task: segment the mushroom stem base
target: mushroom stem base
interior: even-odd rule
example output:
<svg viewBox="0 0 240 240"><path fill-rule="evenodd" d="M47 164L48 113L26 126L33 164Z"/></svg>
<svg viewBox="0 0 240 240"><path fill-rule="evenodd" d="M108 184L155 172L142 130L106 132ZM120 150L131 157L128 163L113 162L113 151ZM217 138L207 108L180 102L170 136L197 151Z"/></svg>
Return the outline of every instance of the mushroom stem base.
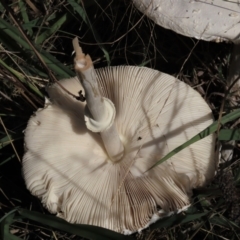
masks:
<svg viewBox="0 0 240 240"><path fill-rule="evenodd" d="M100 133L105 147L109 157L112 162L117 162L121 160L124 155L124 149L123 145L115 128L115 127L114 123L111 127L104 131Z"/></svg>

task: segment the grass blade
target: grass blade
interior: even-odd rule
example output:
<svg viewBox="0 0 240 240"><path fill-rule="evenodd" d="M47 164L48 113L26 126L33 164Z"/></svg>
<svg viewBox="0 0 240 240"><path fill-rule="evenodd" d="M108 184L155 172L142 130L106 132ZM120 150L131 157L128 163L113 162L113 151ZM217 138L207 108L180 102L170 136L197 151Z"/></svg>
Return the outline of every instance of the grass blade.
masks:
<svg viewBox="0 0 240 240"><path fill-rule="evenodd" d="M5 63L5 62L0 59L0 65L1 65L5 68L7 69L23 83L27 84L30 89L39 96L39 97L44 98L44 96L39 90L39 89L24 78L23 74L20 73L12 68L6 64Z"/></svg>
<svg viewBox="0 0 240 240"><path fill-rule="evenodd" d="M187 214L186 215L180 214L175 214L169 217L158 220L155 224L151 225L151 229L160 228L164 228L171 227L178 224L182 224L197 220L201 220L200 219L208 214L208 212L203 212L205 213L201 213Z"/></svg>
<svg viewBox="0 0 240 240"><path fill-rule="evenodd" d="M216 121L208 127L183 144L179 146L170 152L166 155L160 160L155 163L152 167L147 170L148 171L158 165L164 162L185 148L198 141L217 131L219 123L218 119L217 121ZM224 124L230 121L232 121L240 117L240 110L237 110L233 112L228 114L225 116L220 120L220 124Z"/></svg>
<svg viewBox="0 0 240 240"><path fill-rule="evenodd" d="M236 140L240 140L240 129L222 129L219 134L218 139L223 141Z"/></svg>
<svg viewBox="0 0 240 240"><path fill-rule="evenodd" d="M2 235L0 235L2 240L21 240L21 238L19 238L11 234L10 235L9 228L10 226L14 220L14 217L16 213L17 209L14 209L8 213L3 217L0 219L1 229L0 234Z"/></svg>
<svg viewBox="0 0 240 240"><path fill-rule="evenodd" d="M9 161L15 158L16 156L17 155L13 154L11 156L5 159L0 162L0 167Z"/></svg>
<svg viewBox="0 0 240 240"><path fill-rule="evenodd" d="M225 218L221 216L216 216L212 217L210 220L209 218L209 222L215 225L218 225L222 227L230 227L232 228L234 224L234 227L240 228L239 226L238 226L233 222L232 222Z"/></svg>
<svg viewBox="0 0 240 240"><path fill-rule="evenodd" d="M45 40L51 36L66 22L67 18L67 14L65 14L58 19L50 26L49 25L48 29L39 36L37 38L35 42L37 43L35 44L42 44Z"/></svg>
<svg viewBox="0 0 240 240"><path fill-rule="evenodd" d="M53 72L61 78L66 78L74 76L76 74L67 67L61 63L49 53L43 50L39 47L35 46L36 48L47 65ZM1 18L0 19L0 28L1 30L0 41L4 32L8 37L9 37L19 44L26 50L30 50L31 54L33 52L31 47L21 36L20 32L15 28Z"/></svg>
<svg viewBox="0 0 240 240"><path fill-rule="evenodd" d="M10 143L23 138L23 134L13 134L15 135L11 134L13 135L4 135L6 136L0 139L0 149L1 149L10 144Z"/></svg>
<svg viewBox="0 0 240 240"><path fill-rule="evenodd" d="M82 237L99 240L129 240L133 239L132 237L123 235L107 229L95 226L80 224L71 224L57 217L49 215L47 215L36 212L23 209L19 209L18 211L20 215L21 216L40 223L49 227L50 227L71 233Z"/></svg>
<svg viewBox="0 0 240 240"><path fill-rule="evenodd" d="M19 7L21 14L23 20L25 24L28 24L29 22L29 20L26 7L25 2L23 0L19 0ZM32 36L33 32L31 27L32 26L28 25L27 30L30 36Z"/></svg>

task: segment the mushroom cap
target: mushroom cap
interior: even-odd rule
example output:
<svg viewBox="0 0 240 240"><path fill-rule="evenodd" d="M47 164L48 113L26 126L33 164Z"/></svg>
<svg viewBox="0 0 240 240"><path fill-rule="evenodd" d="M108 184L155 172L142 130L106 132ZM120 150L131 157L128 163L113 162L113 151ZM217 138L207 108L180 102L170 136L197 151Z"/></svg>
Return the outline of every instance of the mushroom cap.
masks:
<svg viewBox="0 0 240 240"><path fill-rule="evenodd" d="M178 33L186 36L209 41L220 41L224 40L228 41L232 41L236 43L240 41L240 6L237 1L209 0L198 1L190 0L176 0L172 1L166 0L133 0L134 5L143 13L151 19L157 24L165 28L170 29Z"/></svg>
<svg viewBox="0 0 240 240"><path fill-rule="evenodd" d="M96 70L97 80L103 95L112 101L116 109L115 125L125 149L123 160L114 163L109 159L99 134L89 131L85 125L84 114L85 102L78 101L69 95L56 84L47 89L51 100L46 101L45 107L39 110L30 118L25 133L25 144L26 150L23 160L23 173L27 187L32 194L40 198L49 211L73 223L91 224L103 227L127 234L140 230L160 218L185 209L189 206L192 189L202 186L212 179L215 171L214 150L214 136L211 135L189 146L163 163L148 171L151 166L172 150L194 136L213 122L212 112L199 93L186 84L171 76L152 69L142 67L120 66L118 67L109 67ZM59 81L71 93L76 94L83 89L77 78L72 78Z"/></svg>

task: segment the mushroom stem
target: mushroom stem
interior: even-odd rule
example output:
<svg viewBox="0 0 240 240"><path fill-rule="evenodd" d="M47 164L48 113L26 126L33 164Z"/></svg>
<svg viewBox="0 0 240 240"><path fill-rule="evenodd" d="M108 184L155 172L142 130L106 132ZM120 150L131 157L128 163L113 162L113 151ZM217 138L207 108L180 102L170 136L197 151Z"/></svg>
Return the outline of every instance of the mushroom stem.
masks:
<svg viewBox="0 0 240 240"><path fill-rule="evenodd" d="M114 162L119 161L123 156L124 152L124 148L122 143L119 137L116 127L114 123L115 115L115 108L113 103L108 99L103 97L100 93L96 76L92 61L90 56L83 53L81 47L79 46L78 39L74 37L73 42L73 46L76 53L76 56L74 60L75 66L75 70L80 81L83 87L85 92L85 96L87 104L87 109L85 110L89 110L91 117L87 116L87 111L85 116L86 124L88 129L94 132L100 132L100 134L106 150L110 158Z"/></svg>

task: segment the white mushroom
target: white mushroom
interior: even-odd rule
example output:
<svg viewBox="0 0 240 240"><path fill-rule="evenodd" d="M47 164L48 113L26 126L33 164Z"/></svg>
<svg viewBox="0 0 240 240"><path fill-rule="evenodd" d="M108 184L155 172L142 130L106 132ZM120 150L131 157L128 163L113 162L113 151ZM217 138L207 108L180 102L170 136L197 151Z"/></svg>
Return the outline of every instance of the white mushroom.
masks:
<svg viewBox="0 0 240 240"><path fill-rule="evenodd" d="M240 40L240 5L237 1L207 0L200 1L196 0L177 0L173 1L163 0L132 0L137 8L156 23L165 28L170 29L180 34L191 37L208 41L224 41L222 40L232 41L238 43Z"/></svg>
<svg viewBox="0 0 240 240"><path fill-rule="evenodd" d="M189 205L193 188L201 187L211 180L215 172L214 151L214 136L211 135L189 146L165 162L148 171L151 166L172 150L186 141L211 124L213 120L211 111L200 95L189 86L175 78L166 74L148 68L127 66L111 67L104 68L94 71L90 57L84 55L75 43L76 54L75 66L80 82L77 77L59 81L67 90L76 95L81 90L86 97L86 102L81 102L75 99L55 84L47 89L51 100L46 101L45 107L39 110L30 118L25 134L25 142L26 152L23 158L23 172L27 187L33 195L38 196L50 212L54 213L70 222L96 225L127 234L143 229L153 222L162 217L185 210ZM88 126L90 118L97 128L100 133L92 132L92 127Z"/></svg>

